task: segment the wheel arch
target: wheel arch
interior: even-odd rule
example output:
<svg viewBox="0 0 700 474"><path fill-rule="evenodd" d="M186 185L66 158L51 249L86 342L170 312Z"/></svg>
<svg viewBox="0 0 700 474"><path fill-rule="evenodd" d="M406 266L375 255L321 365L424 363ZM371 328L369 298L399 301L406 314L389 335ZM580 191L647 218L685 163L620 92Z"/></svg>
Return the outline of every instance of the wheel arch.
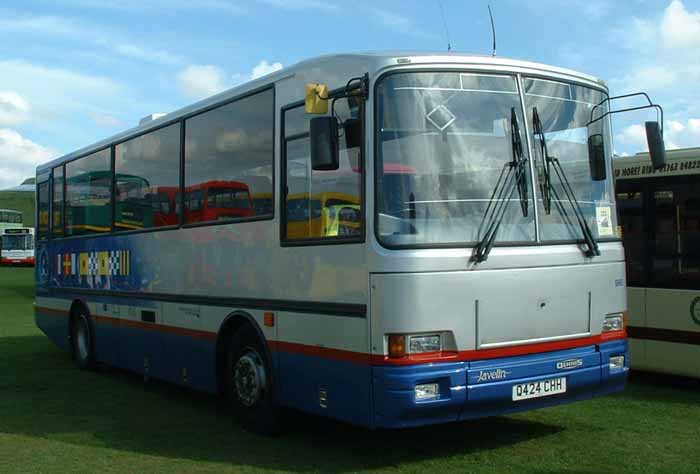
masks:
<svg viewBox="0 0 700 474"><path fill-rule="evenodd" d="M256 333L264 348L265 356L268 361L273 374L273 381L275 377L276 364L274 363L270 349L267 343L267 339L254 317L245 311L237 310L228 315L222 323L217 334L215 354L216 356L216 366L217 390L219 394L224 394L224 375L226 362L226 356L233 334L245 325L251 326Z"/></svg>

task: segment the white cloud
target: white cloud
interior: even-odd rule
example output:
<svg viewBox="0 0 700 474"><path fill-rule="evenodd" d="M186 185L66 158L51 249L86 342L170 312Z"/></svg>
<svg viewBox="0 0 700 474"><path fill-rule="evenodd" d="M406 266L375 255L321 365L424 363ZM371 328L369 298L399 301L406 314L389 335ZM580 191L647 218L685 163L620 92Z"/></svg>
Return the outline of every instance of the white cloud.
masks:
<svg viewBox="0 0 700 474"><path fill-rule="evenodd" d="M684 121L678 120L670 120L666 121L664 129L664 140L666 149L673 149L696 146L700 145L700 118L691 118ZM624 145L627 150L634 152L647 151L647 147L646 134L644 126L639 124L633 124L623 129L620 133L615 136L615 143Z"/></svg>
<svg viewBox="0 0 700 474"><path fill-rule="evenodd" d="M109 78L91 75L65 69L47 67L42 65L16 60L0 61L0 87L18 91L39 109L36 113L54 115L70 112L84 108L92 108L91 104L101 100L108 100L124 95L124 90L123 86Z"/></svg>
<svg viewBox="0 0 700 474"><path fill-rule="evenodd" d="M664 91L670 88L692 86L687 89L689 93L697 94L699 88L695 85L700 79L700 64L697 60L697 55L700 48L700 11L694 12L689 11L681 0L672 0L660 18L654 19L633 18L630 24L621 25L613 34L611 40L616 44L631 51L628 57L634 60L629 64L628 73L611 81L614 91L620 93L642 89L650 91ZM684 92L677 89L673 93Z"/></svg>
<svg viewBox="0 0 700 474"><path fill-rule="evenodd" d="M38 165L47 161L58 154L53 151L33 142L12 129L2 128L0 131L0 189L13 186L21 183L24 179L35 175L35 169Z"/></svg>
<svg viewBox="0 0 700 474"><path fill-rule="evenodd" d="M178 75L178 81L184 94L190 98L199 99L207 97L223 91L227 88L267 75L283 68L283 65L279 62L275 62L271 63L266 60L262 60L248 73L237 73L230 75L227 80L222 69L214 65L190 65Z"/></svg>
<svg viewBox="0 0 700 474"><path fill-rule="evenodd" d="M0 127L13 126L21 123L27 120L30 107L28 102L16 92L10 90L8 91L0 91Z"/></svg>
<svg viewBox="0 0 700 474"><path fill-rule="evenodd" d="M148 47L141 43L134 43L122 34L105 27L81 22L70 18L58 16L5 16L0 19L0 31L5 31L17 34L28 34L61 38L80 42L82 49L91 46L107 51L117 56L129 59L159 64L174 65L183 64L187 61L177 54L166 50L153 47Z"/></svg>
<svg viewBox="0 0 700 474"><path fill-rule="evenodd" d="M283 66L280 62L276 62L271 64L266 61L268 60L263 60L255 66L252 71L251 75L251 79L256 79L260 77L274 72L283 68Z"/></svg>
<svg viewBox="0 0 700 474"><path fill-rule="evenodd" d="M213 65L190 65L178 75L178 80L185 95L194 98L199 99L213 95L222 91L226 88L224 81L224 74L221 69Z"/></svg>
<svg viewBox="0 0 700 474"><path fill-rule="evenodd" d="M700 44L700 12L689 12L681 0L674 0L666 9L660 27L661 38L667 48L697 48Z"/></svg>

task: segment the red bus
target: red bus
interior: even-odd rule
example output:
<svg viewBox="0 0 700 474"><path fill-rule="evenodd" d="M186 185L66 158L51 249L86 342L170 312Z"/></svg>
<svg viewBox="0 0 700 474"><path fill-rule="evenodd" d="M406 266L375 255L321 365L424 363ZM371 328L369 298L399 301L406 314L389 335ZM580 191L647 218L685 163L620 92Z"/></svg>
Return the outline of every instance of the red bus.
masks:
<svg viewBox="0 0 700 474"><path fill-rule="evenodd" d="M235 181L210 181L185 188L185 222L189 223L198 222L205 222L254 216L255 212L248 185L244 183Z"/></svg>

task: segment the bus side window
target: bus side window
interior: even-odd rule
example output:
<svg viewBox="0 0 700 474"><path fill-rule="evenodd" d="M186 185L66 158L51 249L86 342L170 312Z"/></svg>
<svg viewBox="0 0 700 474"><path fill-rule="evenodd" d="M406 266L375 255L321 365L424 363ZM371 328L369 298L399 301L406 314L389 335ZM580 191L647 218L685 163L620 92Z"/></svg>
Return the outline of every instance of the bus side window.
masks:
<svg viewBox="0 0 700 474"><path fill-rule="evenodd" d="M349 132L341 126L339 135L340 153L340 166L338 170L328 171L312 171L310 157L309 120L314 116L305 114L303 105L286 110L284 119L285 129L284 150L286 173L286 182L281 185L286 190L285 201L286 218L283 224L283 240L290 241L348 239L356 240L362 237L363 219L361 192L362 181L361 140L354 127L352 137L345 136ZM335 106L335 112L339 119L355 123L359 112L356 107L349 109L347 100L337 100Z"/></svg>

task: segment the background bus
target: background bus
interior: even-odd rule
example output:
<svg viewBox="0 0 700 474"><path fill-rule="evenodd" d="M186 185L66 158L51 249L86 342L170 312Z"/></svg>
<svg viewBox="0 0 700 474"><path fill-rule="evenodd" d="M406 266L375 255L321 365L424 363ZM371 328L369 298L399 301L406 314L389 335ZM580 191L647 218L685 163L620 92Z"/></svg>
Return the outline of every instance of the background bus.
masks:
<svg viewBox="0 0 700 474"><path fill-rule="evenodd" d="M5 209L0 209L0 230L7 228L14 227L21 227L23 223L23 216L21 212L13 210Z"/></svg>
<svg viewBox="0 0 700 474"><path fill-rule="evenodd" d="M34 236L34 229L25 227L10 227L8 228L0 229L1 245L0 263L3 265L35 265Z"/></svg>
<svg viewBox="0 0 700 474"><path fill-rule="evenodd" d="M668 162L664 169L654 172L650 166L648 153L640 153L634 156L615 158L614 165L619 216L626 256L628 293L630 352L632 368L691 376L700 376L700 147L667 151Z"/></svg>

